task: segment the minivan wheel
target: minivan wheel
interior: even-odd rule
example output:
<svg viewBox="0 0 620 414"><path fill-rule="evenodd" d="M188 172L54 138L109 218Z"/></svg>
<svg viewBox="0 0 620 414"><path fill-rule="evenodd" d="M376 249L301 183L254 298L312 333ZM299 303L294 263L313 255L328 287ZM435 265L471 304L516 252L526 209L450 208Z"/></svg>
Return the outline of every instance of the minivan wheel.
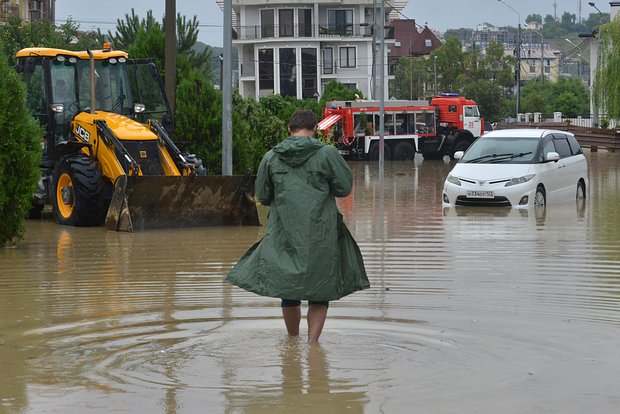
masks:
<svg viewBox="0 0 620 414"><path fill-rule="evenodd" d="M534 199L534 206L537 207L544 207L546 204L546 197L544 188L540 185L536 190L535 196Z"/></svg>
<svg viewBox="0 0 620 414"><path fill-rule="evenodd" d="M585 185L583 181L579 181L577 185L576 195L576 199L578 200L582 200L586 198L585 187Z"/></svg>

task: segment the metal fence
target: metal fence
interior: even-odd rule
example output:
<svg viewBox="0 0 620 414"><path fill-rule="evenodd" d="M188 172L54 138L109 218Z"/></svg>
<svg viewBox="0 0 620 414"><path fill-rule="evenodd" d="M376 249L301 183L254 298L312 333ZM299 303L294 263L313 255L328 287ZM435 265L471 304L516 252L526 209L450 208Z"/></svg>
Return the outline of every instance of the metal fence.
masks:
<svg viewBox="0 0 620 414"><path fill-rule="evenodd" d="M611 152L620 151L620 129L615 128L595 128L588 126L577 125L572 122L552 122L546 121L537 123L531 122L524 122L500 123L497 128L500 129L526 128L554 129L573 133L581 146L591 148L592 152L601 148Z"/></svg>

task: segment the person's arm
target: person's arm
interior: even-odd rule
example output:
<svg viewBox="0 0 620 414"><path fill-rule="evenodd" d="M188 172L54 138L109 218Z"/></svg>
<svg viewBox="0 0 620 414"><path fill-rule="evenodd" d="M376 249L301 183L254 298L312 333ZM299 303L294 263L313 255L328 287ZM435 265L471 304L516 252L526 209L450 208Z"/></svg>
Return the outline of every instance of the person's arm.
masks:
<svg viewBox="0 0 620 414"><path fill-rule="evenodd" d="M274 153L270 150L263 158L260 163L255 184L256 195L259 201L264 205L269 206L273 200L273 184L271 180L268 163Z"/></svg>
<svg viewBox="0 0 620 414"><path fill-rule="evenodd" d="M351 192L352 186L352 173L347 163L341 155L340 155L335 147L327 145L323 149L330 173L329 183L331 192L337 197L342 197L346 196Z"/></svg>

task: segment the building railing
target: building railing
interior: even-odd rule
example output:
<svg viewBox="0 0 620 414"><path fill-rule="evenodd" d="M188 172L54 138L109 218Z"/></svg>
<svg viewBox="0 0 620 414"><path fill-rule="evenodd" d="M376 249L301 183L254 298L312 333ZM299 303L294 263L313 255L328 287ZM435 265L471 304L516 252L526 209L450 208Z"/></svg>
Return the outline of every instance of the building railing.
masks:
<svg viewBox="0 0 620 414"><path fill-rule="evenodd" d="M334 37L338 38L345 37L372 37L372 26L369 22L360 24L329 25L325 24L313 25L308 24L304 25L264 25L242 26L236 28L236 40L242 40L265 39L291 37L295 38L314 37ZM393 28L386 26L386 38L391 39L394 37Z"/></svg>

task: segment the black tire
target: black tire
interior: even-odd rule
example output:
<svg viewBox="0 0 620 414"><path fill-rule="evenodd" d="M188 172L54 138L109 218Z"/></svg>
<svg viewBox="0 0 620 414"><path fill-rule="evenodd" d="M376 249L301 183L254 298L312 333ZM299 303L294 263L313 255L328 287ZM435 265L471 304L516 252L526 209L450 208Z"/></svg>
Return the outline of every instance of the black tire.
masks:
<svg viewBox="0 0 620 414"><path fill-rule="evenodd" d="M424 160L436 160L443 159L443 154L439 152L424 152L422 153Z"/></svg>
<svg viewBox="0 0 620 414"><path fill-rule="evenodd" d="M98 163L91 161L87 155L74 155L61 158L55 168L53 174L53 192L51 196L52 206L56 221L60 224L74 226L98 226L104 222L111 197L112 187L109 181L102 175Z"/></svg>
<svg viewBox="0 0 620 414"><path fill-rule="evenodd" d="M536 190L535 196L534 199L534 207L539 207L544 208L546 205L546 196L545 189L540 185L539 185Z"/></svg>
<svg viewBox="0 0 620 414"><path fill-rule="evenodd" d="M393 159L397 161L412 160L415 158L415 149L414 145L408 142L399 142L394 148L393 155Z"/></svg>
<svg viewBox="0 0 620 414"><path fill-rule="evenodd" d="M371 143L368 156L369 160L376 161L380 160L379 159L379 142L375 142ZM391 154L391 149L389 145L385 142L384 143L384 160L390 160L392 159Z"/></svg>
<svg viewBox="0 0 620 414"><path fill-rule="evenodd" d="M192 165L195 173L195 175L200 175L202 176L207 175L207 171L203 164L201 159L196 156L195 154L191 154L183 153L182 155L189 164Z"/></svg>
<svg viewBox="0 0 620 414"><path fill-rule="evenodd" d="M455 143L453 147L453 151L451 151L450 156L451 159L454 159L454 154L459 151L466 151L471 144L471 142L467 140L463 139L458 139Z"/></svg>
<svg viewBox="0 0 620 414"><path fill-rule="evenodd" d="M583 180L581 180L577 183L576 198L576 202L578 214L582 217L585 210L586 202L586 189L585 184Z"/></svg>
<svg viewBox="0 0 620 414"><path fill-rule="evenodd" d="M585 200L586 196L585 182L584 184L584 182L580 180L577 184L576 197L577 201L581 200Z"/></svg>

